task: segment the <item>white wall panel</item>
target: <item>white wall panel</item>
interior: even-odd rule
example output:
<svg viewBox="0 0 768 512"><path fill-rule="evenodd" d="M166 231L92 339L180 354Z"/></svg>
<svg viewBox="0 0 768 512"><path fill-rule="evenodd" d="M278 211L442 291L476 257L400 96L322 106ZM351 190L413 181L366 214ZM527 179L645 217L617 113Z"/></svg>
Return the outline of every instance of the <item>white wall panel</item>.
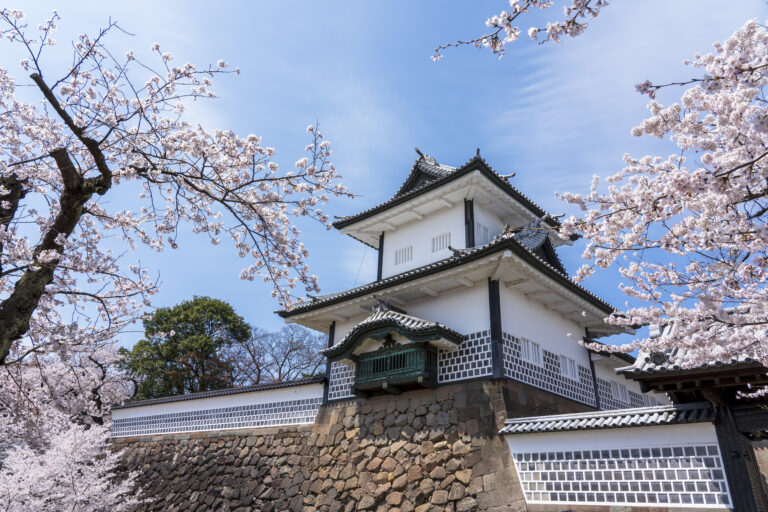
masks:
<svg viewBox="0 0 768 512"><path fill-rule="evenodd" d="M426 214L424 218L399 226L394 230L385 231L382 273L382 277L388 277L450 257L452 253L446 248L436 252L431 252L431 243L432 237L448 232L451 239L451 246L455 248L464 248L465 241L464 203L460 202L451 206ZM410 261L395 265L395 251L412 246L412 257Z"/></svg>

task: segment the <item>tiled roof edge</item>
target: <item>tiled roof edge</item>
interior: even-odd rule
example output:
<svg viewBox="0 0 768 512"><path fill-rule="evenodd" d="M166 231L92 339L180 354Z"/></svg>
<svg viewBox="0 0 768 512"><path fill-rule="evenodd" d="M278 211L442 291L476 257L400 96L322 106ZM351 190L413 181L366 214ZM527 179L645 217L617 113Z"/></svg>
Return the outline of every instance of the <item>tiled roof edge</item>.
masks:
<svg viewBox="0 0 768 512"><path fill-rule="evenodd" d="M661 363L654 363L652 359L652 354L641 353L633 363L625 367L617 368L615 373L624 375L629 378L647 376L657 376L661 374L673 375L706 370L715 370L730 367L754 367L758 368L762 366L759 360L748 356L744 356L732 359L728 361L721 361L717 360L688 368L683 368L674 361L667 360Z"/></svg>
<svg viewBox="0 0 768 512"><path fill-rule="evenodd" d="M533 266L537 266L556 281L609 314L617 310L614 307L562 274L554 267L537 256L514 238L510 237L497 240L485 245L464 250L462 255L452 257L436 262L348 290L329 295L323 298L297 306L291 310L277 310L277 314L284 318L311 311L361 296L374 291L382 290L399 283L405 282L445 270L494 253L504 249L512 249L522 258L530 260Z"/></svg>
<svg viewBox="0 0 768 512"><path fill-rule="evenodd" d="M334 228L341 229L386 210L391 207L409 200L421 194L440 187L444 184L459 178L476 169L485 171L486 175L502 189L518 201L523 204L540 217L548 215L543 209L522 193L515 187L511 185L490 167L482 157L475 156L462 166L446 176L435 180L419 188L399 196L395 196L387 201L357 214L342 218L333 223ZM550 218L552 225L560 225L556 219ZM476 168L473 164L479 164Z"/></svg>
<svg viewBox="0 0 768 512"><path fill-rule="evenodd" d="M344 352L347 348L353 344L354 340L360 333L368 330L393 324L408 332L415 334L427 334L431 332L438 332L446 335L452 340L460 342L463 338L461 334L439 323L425 320L407 315L402 315L418 320L425 325L409 327L395 316L378 318L370 321L370 317L356 325L340 342L332 346L322 350L320 352L328 357L333 357Z"/></svg>
<svg viewBox="0 0 768 512"><path fill-rule="evenodd" d="M284 388L320 383L324 382L325 377L321 375L289 381L271 383L209 391L173 396L150 399L126 403L112 407L113 410L175 402L238 394Z"/></svg>
<svg viewBox="0 0 768 512"><path fill-rule="evenodd" d="M509 419L505 421L505 426L498 432L502 434L517 434L558 432L615 428L622 428L693 423L710 422L714 420L714 411L708 402L691 403L615 410L594 411L582 413Z"/></svg>

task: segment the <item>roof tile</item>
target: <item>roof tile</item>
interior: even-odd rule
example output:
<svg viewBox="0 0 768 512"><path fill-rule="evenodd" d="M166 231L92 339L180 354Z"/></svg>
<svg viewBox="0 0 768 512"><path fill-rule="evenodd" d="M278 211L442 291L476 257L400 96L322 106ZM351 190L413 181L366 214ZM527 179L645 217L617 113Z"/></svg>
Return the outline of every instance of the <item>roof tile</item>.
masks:
<svg viewBox="0 0 768 512"><path fill-rule="evenodd" d="M696 402L698 403L679 404L640 408L600 411L570 414L521 418L507 420L504 427L500 430L500 434L520 434L569 431L592 430L610 428L620 428L707 422L714 422L714 412L710 404L706 402Z"/></svg>
<svg viewBox="0 0 768 512"><path fill-rule="evenodd" d="M298 386L319 383L325 380L324 376L320 375L301 379L289 381L262 384L202 392L173 396L129 402L119 405L113 406L112 410L167 403L171 402L191 400L260 391Z"/></svg>

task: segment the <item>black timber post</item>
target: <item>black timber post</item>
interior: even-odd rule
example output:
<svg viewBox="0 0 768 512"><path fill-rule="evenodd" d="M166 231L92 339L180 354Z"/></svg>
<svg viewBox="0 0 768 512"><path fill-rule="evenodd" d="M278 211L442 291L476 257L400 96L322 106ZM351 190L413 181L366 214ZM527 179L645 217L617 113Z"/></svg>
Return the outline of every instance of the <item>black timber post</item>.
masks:
<svg viewBox="0 0 768 512"><path fill-rule="evenodd" d="M488 278L489 300L490 326L492 364L492 379L499 379L503 377L501 348L502 338L502 327L500 305L500 292L498 280L493 280Z"/></svg>
<svg viewBox="0 0 768 512"><path fill-rule="evenodd" d="M474 208L472 199L464 199L465 211L465 238L466 248L470 248L475 246L475 235Z"/></svg>
<svg viewBox="0 0 768 512"><path fill-rule="evenodd" d="M595 399L596 409L599 410L601 409L601 405L600 400L599 391L594 362L592 356L592 352L588 350L588 355L593 384ZM589 329L585 327L585 339L590 340Z"/></svg>
<svg viewBox="0 0 768 512"><path fill-rule="evenodd" d="M323 395L323 404L326 404L328 402L328 398L330 374L331 365L330 361L326 358L325 380L324 384ZM330 349L334 342L335 330L335 321L332 322L329 328L329 332L327 345Z"/></svg>
<svg viewBox="0 0 768 512"><path fill-rule="evenodd" d="M378 253L377 280L378 281L382 279L383 259L384 237L384 232L381 232L379 239Z"/></svg>
<svg viewBox="0 0 768 512"><path fill-rule="evenodd" d="M768 511L768 500L764 486L761 480L751 445L738 429L733 411L730 406L726 405L715 405L715 429L731 496L732 506L735 511Z"/></svg>

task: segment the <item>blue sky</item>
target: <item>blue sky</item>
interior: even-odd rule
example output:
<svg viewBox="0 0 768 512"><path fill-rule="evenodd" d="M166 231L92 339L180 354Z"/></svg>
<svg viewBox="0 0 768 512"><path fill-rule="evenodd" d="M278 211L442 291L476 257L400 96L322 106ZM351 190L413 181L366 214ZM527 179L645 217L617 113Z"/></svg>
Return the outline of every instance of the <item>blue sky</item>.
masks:
<svg viewBox="0 0 768 512"><path fill-rule="evenodd" d="M307 141L304 127L318 119L334 147L336 164L357 199L332 201L326 208L331 215L351 214L387 200L401 184L415 159L414 145L448 165L461 165L480 147L483 156L499 173L517 172L512 183L552 213L570 210L553 196L556 191L586 191L593 174L607 175L622 167L622 155L667 154L675 151L667 142L630 136L629 129L645 117L647 99L634 92L634 85L646 79L660 82L694 75L681 61L725 38L750 18L768 19L768 6L760 0L741 0L737 2L634 0L613 1L584 35L557 45L537 45L522 37L500 61L489 52L468 48L450 50L438 64L429 60L435 45L481 34L485 19L509 5L503 1L433 1L369 2L100 2L38 2L24 8L34 25L56 7L62 18L57 39L61 45L78 32L94 32L111 18L135 36L117 35L111 45L119 53L130 48L145 51L156 41L174 54L176 62L213 63L222 58L243 71L238 77L220 79L215 88L221 99L194 108L194 116L208 128L229 128L241 134L256 133L277 150L277 161L287 170L302 154ZM278 306L262 283L240 281L238 275L244 264L224 242L217 247L186 233L178 250L159 254L139 253L143 263L160 274L161 291L154 299L154 306L169 306L198 294L228 300L252 325L277 330L283 321L271 312ZM309 262L325 293L368 282L375 276L375 251L316 224L302 223L303 238L311 253ZM626 300L617 289L617 272L605 271L587 281L585 286L619 307ZM573 272L581 263L579 246L560 251L567 268ZM561 12L552 8L524 21L523 30ZM139 332L124 334L123 344L130 345L141 337ZM14 58L3 44L0 48L4 66L9 60ZM680 90L659 98L666 103L679 98Z"/></svg>

